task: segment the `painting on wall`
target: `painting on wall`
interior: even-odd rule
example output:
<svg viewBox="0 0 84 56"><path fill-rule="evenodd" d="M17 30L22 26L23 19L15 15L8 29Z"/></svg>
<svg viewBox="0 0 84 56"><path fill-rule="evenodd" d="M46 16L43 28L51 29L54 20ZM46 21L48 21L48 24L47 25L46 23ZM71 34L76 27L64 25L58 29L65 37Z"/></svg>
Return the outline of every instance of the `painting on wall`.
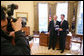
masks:
<svg viewBox="0 0 84 56"><path fill-rule="evenodd" d="M22 19L22 27L25 27L28 21L28 13L24 12L16 12L16 18L17 18L21 17Z"/></svg>

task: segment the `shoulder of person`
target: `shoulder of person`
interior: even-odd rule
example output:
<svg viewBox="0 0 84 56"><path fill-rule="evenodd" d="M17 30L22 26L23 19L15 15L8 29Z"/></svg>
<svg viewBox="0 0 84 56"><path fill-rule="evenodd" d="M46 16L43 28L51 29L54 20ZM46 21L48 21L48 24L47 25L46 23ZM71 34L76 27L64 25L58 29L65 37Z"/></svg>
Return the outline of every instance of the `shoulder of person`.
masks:
<svg viewBox="0 0 84 56"><path fill-rule="evenodd" d="M66 20L64 20L67 25L68 23L68 21Z"/></svg>
<svg viewBox="0 0 84 56"><path fill-rule="evenodd" d="M5 38L1 36L1 42L5 41L6 39Z"/></svg>
<svg viewBox="0 0 84 56"><path fill-rule="evenodd" d="M65 20L63 21L67 22L69 21Z"/></svg>

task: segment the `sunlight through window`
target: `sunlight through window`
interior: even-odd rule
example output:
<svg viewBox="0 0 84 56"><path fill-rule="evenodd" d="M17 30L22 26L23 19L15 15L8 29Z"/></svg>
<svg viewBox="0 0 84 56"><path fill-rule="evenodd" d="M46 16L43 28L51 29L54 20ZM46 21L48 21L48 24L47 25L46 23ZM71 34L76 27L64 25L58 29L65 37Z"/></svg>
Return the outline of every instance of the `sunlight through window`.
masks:
<svg viewBox="0 0 84 56"><path fill-rule="evenodd" d="M82 35L83 35L83 1L81 1L80 3L79 1L78 11L77 15L78 13L77 18L77 26L76 29L77 27L76 31L78 32L75 33Z"/></svg>
<svg viewBox="0 0 84 56"><path fill-rule="evenodd" d="M40 33L42 31L48 31L48 4L46 3L39 3L38 6L38 11L39 23L39 29Z"/></svg>
<svg viewBox="0 0 84 56"><path fill-rule="evenodd" d="M67 20L68 7L68 3L57 3L56 10L56 15L58 16L57 20L60 21L61 21L61 14L64 14L65 16L65 20Z"/></svg>

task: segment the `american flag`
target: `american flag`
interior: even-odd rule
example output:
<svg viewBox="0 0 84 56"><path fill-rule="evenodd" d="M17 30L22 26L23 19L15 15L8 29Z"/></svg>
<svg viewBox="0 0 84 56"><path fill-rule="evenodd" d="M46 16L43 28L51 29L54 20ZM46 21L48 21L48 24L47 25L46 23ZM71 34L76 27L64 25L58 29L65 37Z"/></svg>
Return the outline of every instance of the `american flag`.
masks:
<svg viewBox="0 0 84 56"><path fill-rule="evenodd" d="M51 15L51 7L50 9L49 18L49 22L52 20Z"/></svg>

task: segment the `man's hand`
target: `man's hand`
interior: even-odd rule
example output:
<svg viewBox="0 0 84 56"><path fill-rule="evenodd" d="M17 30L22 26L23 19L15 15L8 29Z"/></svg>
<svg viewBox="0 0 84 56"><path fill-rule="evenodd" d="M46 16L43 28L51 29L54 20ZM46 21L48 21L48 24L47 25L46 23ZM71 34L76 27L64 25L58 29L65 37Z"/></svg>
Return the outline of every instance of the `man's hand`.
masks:
<svg viewBox="0 0 84 56"><path fill-rule="evenodd" d="M8 35L13 37L12 41L12 45L16 46L15 45L15 32L13 31L11 32L9 32L11 33Z"/></svg>
<svg viewBox="0 0 84 56"><path fill-rule="evenodd" d="M21 30L22 26L21 22L22 22L21 18L20 18L15 22L11 22L12 26L12 28L16 31L14 32ZM12 20L11 19L11 21L12 21Z"/></svg>
<svg viewBox="0 0 84 56"><path fill-rule="evenodd" d="M30 49L31 47L32 49L33 43L28 44L30 45Z"/></svg>
<svg viewBox="0 0 84 56"><path fill-rule="evenodd" d="M50 34L50 32L47 33Z"/></svg>
<svg viewBox="0 0 84 56"><path fill-rule="evenodd" d="M10 32L9 36L11 36L15 37L15 32L13 31L11 32Z"/></svg>
<svg viewBox="0 0 84 56"><path fill-rule="evenodd" d="M59 31L62 31L64 29L60 28Z"/></svg>

